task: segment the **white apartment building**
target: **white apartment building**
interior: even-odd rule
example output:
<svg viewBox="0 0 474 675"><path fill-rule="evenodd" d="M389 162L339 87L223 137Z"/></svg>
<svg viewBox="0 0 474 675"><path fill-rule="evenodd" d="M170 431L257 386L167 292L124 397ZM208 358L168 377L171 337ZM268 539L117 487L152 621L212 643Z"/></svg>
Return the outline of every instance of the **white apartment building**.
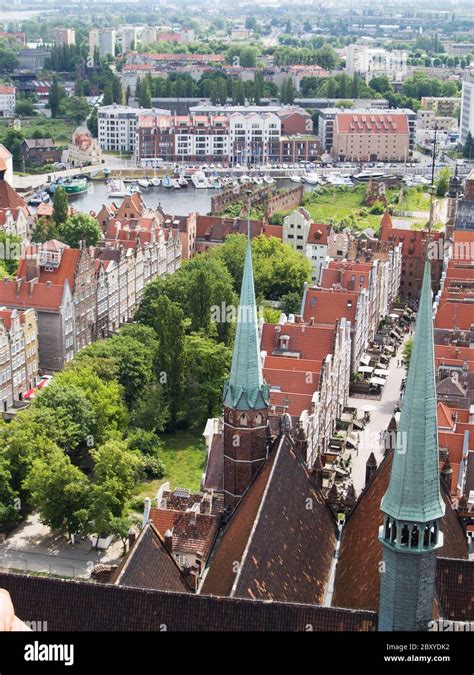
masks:
<svg viewBox="0 0 474 675"><path fill-rule="evenodd" d="M311 263L312 267L312 280L314 284L320 283L321 271L328 253L328 235L329 233L327 224L319 224L313 223L310 214L303 208L299 208L283 219L282 238L283 242L291 245L294 249L306 256Z"/></svg>
<svg viewBox="0 0 474 675"><path fill-rule="evenodd" d="M474 136L474 77L470 77L463 80L461 104L460 129L460 143L464 145L465 144L469 133Z"/></svg>
<svg viewBox="0 0 474 675"><path fill-rule="evenodd" d="M377 75L383 74L387 75L389 79L395 82L402 82L407 76L408 71L407 64L407 52L399 50L395 50L389 51L382 48L373 48L363 45L352 44L347 47L346 64L346 71L348 75L353 76L354 74L365 75L367 80Z"/></svg>
<svg viewBox="0 0 474 675"><path fill-rule="evenodd" d="M90 53L93 53L95 48L98 48L100 57L104 58L109 55L115 56L115 46L117 35L115 29L111 28L106 28L102 29L92 29L89 33L89 49Z"/></svg>
<svg viewBox="0 0 474 675"><path fill-rule="evenodd" d="M134 153L137 132L139 115L149 111L114 104L109 106L103 106L98 109L98 138L101 148L106 151L129 152Z"/></svg>
<svg viewBox="0 0 474 675"><path fill-rule="evenodd" d="M230 154L232 161L240 163L252 163L256 164L279 160L280 152L281 120L275 113L251 113L247 114L236 113L229 116Z"/></svg>
<svg viewBox="0 0 474 675"><path fill-rule="evenodd" d="M120 29L120 33L122 46L122 53L124 53L131 50L135 50L137 45L139 33L139 28L132 26L125 26Z"/></svg>
<svg viewBox="0 0 474 675"><path fill-rule="evenodd" d="M14 116L16 103L16 91L13 85L0 85L0 117L10 117Z"/></svg>

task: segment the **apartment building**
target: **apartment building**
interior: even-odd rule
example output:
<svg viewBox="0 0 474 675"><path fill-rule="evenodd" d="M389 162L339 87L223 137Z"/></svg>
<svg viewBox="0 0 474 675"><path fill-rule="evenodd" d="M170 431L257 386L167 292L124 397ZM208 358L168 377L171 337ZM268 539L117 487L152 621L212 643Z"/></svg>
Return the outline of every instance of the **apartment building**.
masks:
<svg viewBox="0 0 474 675"><path fill-rule="evenodd" d="M55 30L54 37L56 46L61 46L66 45L68 46L75 45L75 30L71 28L58 28Z"/></svg>
<svg viewBox="0 0 474 675"><path fill-rule="evenodd" d="M340 287L332 286L331 288L309 287L305 288L302 304L302 314L304 321L308 322L312 320L315 324L335 326L343 319L350 322L351 342L351 366L352 372L356 372L369 341L370 306L368 288L355 289L350 291Z"/></svg>
<svg viewBox="0 0 474 675"><path fill-rule="evenodd" d="M89 33L89 50L92 54L97 47L101 58L105 58L110 55L110 56L115 57L115 47L117 36L116 30L112 28L105 28L101 29L92 29Z"/></svg>
<svg viewBox="0 0 474 675"><path fill-rule="evenodd" d="M332 156L342 161L395 161L402 162L410 156L410 133L407 115L397 113L347 113L338 113L335 120Z"/></svg>
<svg viewBox="0 0 474 675"><path fill-rule="evenodd" d="M400 50L388 50L381 48L374 48L364 45L352 44L347 47L346 62L346 71L349 76L356 74L366 76L367 80L375 76L383 74L387 76L393 82L402 82L407 76L408 71L407 64L407 52Z"/></svg>
<svg viewBox="0 0 474 675"><path fill-rule="evenodd" d="M10 85L0 84L0 117L10 117L14 116L15 112L16 100L16 91L14 86Z"/></svg>
<svg viewBox="0 0 474 675"><path fill-rule="evenodd" d="M318 224L313 222L310 215L304 208L300 208L284 218L282 229L282 242L290 245L309 259L312 266L312 280L314 284L319 284L321 276L321 271L328 253L328 238L331 228L326 224Z"/></svg>
<svg viewBox="0 0 474 675"><path fill-rule="evenodd" d="M22 401L24 394L36 385L38 377L38 331L35 311L31 309L20 311L0 306L0 412L5 412L17 402Z"/></svg>
<svg viewBox="0 0 474 675"><path fill-rule="evenodd" d="M130 153L135 152L136 141L138 126L138 121L141 114L151 113L151 110L144 110L115 104L108 106L103 106L98 109L98 138L101 148L106 151L112 151ZM168 111L158 111L164 113Z"/></svg>
<svg viewBox="0 0 474 675"><path fill-rule="evenodd" d="M456 97L421 97L421 108L427 110L433 110L438 115L448 117L454 117L457 109L460 105L460 98Z"/></svg>
<svg viewBox="0 0 474 675"><path fill-rule="evenodd" d="M377 121L381 116L386 124L388 116L399 115L406 117L406 124L408 125L408 134L409 138L408 149L410 153L414 150L416 139L416 121L417 117L415 112L409 109L400 109L390 110L385 107L383 109L367 108L359 108L348 111L342 111L337 108L327 108L320 111L320 115L318 119L318 137L322 151L330 154L337 153L337 149L335 145L335 131L340 115L352 115L358 124L359 120L365 129L367 134L371 135L371 128L367 129L367 121L373 118ZM377 147L378 143L374 140L374 146ZM355 128L350 132L356 134ZM351 139L355 144L355 136ZM392 142L387 145L391 148ZM362 123L365 116L366 122ZM378 132L376 128L377 133L381 133L381 128ZM345 124L341 124L341 128L345 126ZM349 150L352 144L349 143ZM405 123L401 124L405 127Z"/></svg>
<svg viewBox="0 0 474 675"><path fill-rule="evenodd" d="M461 144L465 145L469 132L474 138L474 77L466 76L462 84L461 108L460 123L460 135L459 139Z"/></svg>
<svg viewBox="0 0 474 675"><path fill-rule="evenodd" d="M145 113L139 116L137 154L140 159L161 158L166 161L181 160L201 161L211 159L215 161L221 161L228 158L230 150L229 129L229 121L227 117L218 115L214 116L197 115L189 116L176 116Z"/></svg>

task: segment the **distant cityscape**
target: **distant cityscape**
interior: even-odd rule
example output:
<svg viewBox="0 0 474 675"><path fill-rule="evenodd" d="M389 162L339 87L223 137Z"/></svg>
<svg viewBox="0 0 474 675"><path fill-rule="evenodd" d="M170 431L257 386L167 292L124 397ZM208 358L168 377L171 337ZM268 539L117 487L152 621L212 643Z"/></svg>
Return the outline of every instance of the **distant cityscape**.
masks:
<svg viewBox="0 0 474 675"><path fill-rule="evenodd" d="M319 632L340 634L341 652L328 666L342 666L351 632L372 633L363 664L385 666L406 641L405 660L431 664L427 643L437 645L435 634L474 630L474 147L474 8L470 0L375 3L266 0L262 2L100 2L24 1L7 5L0 4L0 632L48 631L41 659L37 642L25 660L54 660L47 648L57 632ZM453 653L435 658L457 668ZM73 665L65 647L56 660ZM363 663L348 645L352 666Z"/></svg>

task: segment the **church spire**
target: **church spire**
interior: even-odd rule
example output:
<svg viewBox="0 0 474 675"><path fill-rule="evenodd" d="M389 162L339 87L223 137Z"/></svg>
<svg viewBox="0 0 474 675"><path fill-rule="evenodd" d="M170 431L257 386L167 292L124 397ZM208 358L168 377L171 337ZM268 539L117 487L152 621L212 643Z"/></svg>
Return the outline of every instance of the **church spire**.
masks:
<svg viewBox="0 0 474 675"><path fill-rule="evenodd" d="M230 377L224 388L224 405L238 410L259 409L267 407L269 395L268 385L264 383L260 351L253 271L250 237L250 232L248 232L240 300L238 311L237 324Z"/></svg>
<svg viewBox="0 0 474 675"><path fill-rule="evenodd" d="M396 450L394 454L390 483L381 505L383 512L399 520L405 519L417 521L426 521L442 517L444 513L444 505L441 498L439 485L436 395L434 357L432 307L431 275L430 262L425 262L424 275L409 370L402 407Z"/></svg>
<svg viewBox="0 0 474 675"><path fill-rule="evenodd" d="M403 630L424 631L432 617L432 606L435 590L436 562L436 549L442 546L443 536L439 529L439 521L444 514L445 507L440 494L439 464L434 357L431 276L430 262L426 261L412 352L397 438L397 446L393 451L393 461L389 486L381 502L381 509L385 516L379 537L383 547L379 616L379 630Z"/></svg>

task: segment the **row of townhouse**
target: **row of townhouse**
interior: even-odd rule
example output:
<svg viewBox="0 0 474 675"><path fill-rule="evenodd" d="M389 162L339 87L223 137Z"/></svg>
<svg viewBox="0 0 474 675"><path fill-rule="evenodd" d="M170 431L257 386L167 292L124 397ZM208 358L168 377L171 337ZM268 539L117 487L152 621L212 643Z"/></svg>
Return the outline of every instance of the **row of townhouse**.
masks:
<svg viewBox="0 0 474 675"><path fill-rule="evenodd" d="M212 161L228 163L260 163L284 161L294 162L316 158L319 153L319 141L312 134L312 120L308 113L302 109L283 106L221 106L198 106L186 115L176 115L167 110L159 109L141 109L114 104L98 108L98 139L103 150L131 153L140 161Z"/></svg>
<svg viewBox="0 0 474 675"><path fill-rule="evenodd" d="M346 404L349 390L351 350L351 324L343 317L334 327L316 322L312 318L306 322L299 316L282 314L278 324L263 324L261 343L264 376L270 387L270 409L272 415L280 415L285 412L298 418L308 440L306 462L310 468L314 465L318 452L322 452L327 448L337 420L341 415Z"/></svg>
<svg viewBox="0 0 474 675"><path fill-rule="evenodd" d="M16 280L6 279L0 284L0 305L18 309L33 308L37 313L39 342L39 366L45 370L58 371L87 345L116 331L124 324L132 320L142 298L145 286L156 278L176 271L181 263L181 239L177 229L166 229L154 223L151 228L147 219L143 222L125 218L120 222L112 217L104 230L104 240L95 248L73 249L54 239L42 245L27 247L20 260Z"/></svg>
<svg viewBox="0 0 474 675"><path fill-rule="evenodd" d="M38 333L35 309L28 309L21 311L0 306L0 410L4 413L21 401L27 391L36 386L38 378Z"/></svg>

